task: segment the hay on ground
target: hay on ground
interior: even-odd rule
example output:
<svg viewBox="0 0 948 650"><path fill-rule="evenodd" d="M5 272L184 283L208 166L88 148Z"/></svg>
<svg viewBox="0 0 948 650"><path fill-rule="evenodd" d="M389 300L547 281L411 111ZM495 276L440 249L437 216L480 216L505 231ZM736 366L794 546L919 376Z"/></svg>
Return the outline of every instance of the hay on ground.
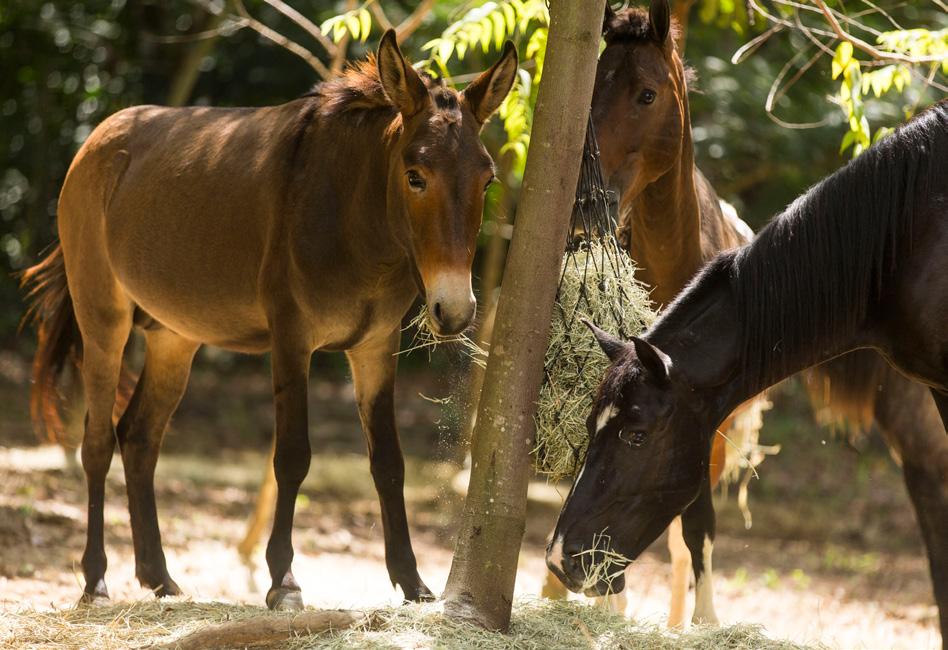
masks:
<svg viewBox="0 0 948 650"><path fill-rule="evenodd" d="M617 648L659 650L685 649L704 650L804 650L807 646L768 638L759 626L745 625L717 628L696 626L687 632L674 632L654 624L636 622L594 606L576 601L521 599L514 604L510 633L506 634L485 631L470 624L444 619L440 603L387 607L367 613L363 624L334 633L295 636L253 646L299 650L306 648L349 649L431 648L457 650L572 650L576 648L605 649ZM269 613L261 607L184 601L178 599L44 612L32 610L0 613L0 647L111 650L133 648L172 647L191 632L228 621L239 621L263 615L290 622L295 614Z"/></svg>

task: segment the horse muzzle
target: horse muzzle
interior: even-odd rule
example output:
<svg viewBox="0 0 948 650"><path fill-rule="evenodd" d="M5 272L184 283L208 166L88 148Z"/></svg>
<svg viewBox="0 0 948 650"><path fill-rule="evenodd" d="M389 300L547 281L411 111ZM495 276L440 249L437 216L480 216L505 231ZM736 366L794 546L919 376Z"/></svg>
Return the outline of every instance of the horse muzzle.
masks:
<svg viewBox="0 0 948 650"><path fill-rule="evenodd" d="M426 298L430 324L434 333L439 336L450 336L458 334L465 330L473 321L476 309L476 302L471 287L471 277L469 273L444 273L434 277L430 283L426 283Z"/></svg>

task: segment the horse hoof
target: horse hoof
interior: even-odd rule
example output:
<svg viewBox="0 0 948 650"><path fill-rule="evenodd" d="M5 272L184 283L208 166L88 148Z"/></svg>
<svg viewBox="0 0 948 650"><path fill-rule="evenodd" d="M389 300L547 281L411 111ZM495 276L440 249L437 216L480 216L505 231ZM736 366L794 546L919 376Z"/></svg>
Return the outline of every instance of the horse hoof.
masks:
<svg viewBox="0 0 948 650"><path fill-rule="evenodd" d="M109 606L111 602L104 580L100 579L92 591L84 591L76 606L90 606L94 607Z"/></svg>
<svg viewBox="0 0 948 650"><path fill-rule="evenodd" d="M419 582L416 587L407 589L403 586L403 591L405 595L405 601L410 602L432 602L437 600L436 596L430 591L424 583Z"/></svg>
<svg viewBox="0 0 948 650"><path fill-rule="evenodd" d="M168 578L152 590L156 597L160 598L178 596L182 594L182 590L180 588L174 581Z"/></svg>
<svg viewBox="0 0 948 650"><path fill-rule="evenodd" d="M282 587L269 590L266 598L266 602L269 609L275 611L302 611L304 606L300 590Z"/></svg>

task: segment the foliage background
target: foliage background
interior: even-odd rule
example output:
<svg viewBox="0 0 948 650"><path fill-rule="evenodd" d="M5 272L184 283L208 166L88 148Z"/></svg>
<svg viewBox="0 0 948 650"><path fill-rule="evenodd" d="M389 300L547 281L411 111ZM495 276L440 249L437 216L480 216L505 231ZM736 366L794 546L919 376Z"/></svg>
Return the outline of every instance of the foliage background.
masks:
<svg viewBox="0 0 948 650"><path fill-rule="evenodd" d="M73 154L99 121L122 107L143 103L166 103L177 78L186 73L188 53L203 42L194 37L220 24L209 11L224 9L224 0L89 0L79 3L62 0L1 0L0 17L0 348L27 350L30 344L15 329L24 310L13 274L36 261L55 235L56 197ZM769 119L763 107L770 86L788 60L809 44L802 34L786 31L771 38L739 65L731 64L731 55L766 26L760 18L749 25L745 4L731 0L702 0L691 7L686 57L699 76L690 101L698 163L723 195L755 229L815 181L842 164L851 152L840 154L839 145L848 116L827 99L839 91L828 60L815 64L772 109L785 121L821 123L817 129L786 129ZM188 103L255 106L284 102L305 92L319 80L307 63L248 29L227 29L207 44L207 54L199 59L199 76ZM454 23L489 3L461 0L439 0L403 47L411 60L420 61L438 53L430 44ZM866 113L875 126L898 123L907 112L939 98L939 90L921 91L917 82L902 94L891 93L877 101L867 101ZM939 2L892 3L891 14L906 24L948 29L948 16ZM510 217L518 183L518 165L507 164L506 187L494 191L486 214L484 234L505 232L494 223ZM262 0L252 0L245 5L252 15L326 58L312 38ZM496 54L495 43L485 41L487 52L472 46L460 60L456 48L440 71L462 78L487 66ZM318 25L359 6L351 1L294 0L291 5ZM499 118L485 130L485 140L498 161L513 155ZM348 57L359 58L374 47L381 30L373 20L370 33L348 43ZM418 3L407 0L384 0L384 9L394 24L410 14ZM522 58L534 58L543 51L534 36L536 21L518 43ZM861 17L867 25L892 29L880 14ZM542 2L528 0L517 5L542 7ZM767 4L775 13L787 7Z"/></svg>

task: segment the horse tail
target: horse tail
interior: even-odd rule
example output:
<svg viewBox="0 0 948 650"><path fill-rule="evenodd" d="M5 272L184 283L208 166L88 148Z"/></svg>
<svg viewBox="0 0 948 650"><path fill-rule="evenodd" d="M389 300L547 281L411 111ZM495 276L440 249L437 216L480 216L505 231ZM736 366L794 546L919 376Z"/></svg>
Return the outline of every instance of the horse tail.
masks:
<svg viewBox="0 0 948 650"><path fill-rule="evenodd" d="M58 244L43 260L23 272L20 278L21 288L25 290L28 307L21 323L21 328L28 323L37 331L38 343L32 366L32 385L30 403L30 412L35 430L39 436L55 442L61 439L64 427L61 411L61 399L57 387L59 377L67 365L80 366L82 354L82 343L67 282L62 247Z"/></svg>

